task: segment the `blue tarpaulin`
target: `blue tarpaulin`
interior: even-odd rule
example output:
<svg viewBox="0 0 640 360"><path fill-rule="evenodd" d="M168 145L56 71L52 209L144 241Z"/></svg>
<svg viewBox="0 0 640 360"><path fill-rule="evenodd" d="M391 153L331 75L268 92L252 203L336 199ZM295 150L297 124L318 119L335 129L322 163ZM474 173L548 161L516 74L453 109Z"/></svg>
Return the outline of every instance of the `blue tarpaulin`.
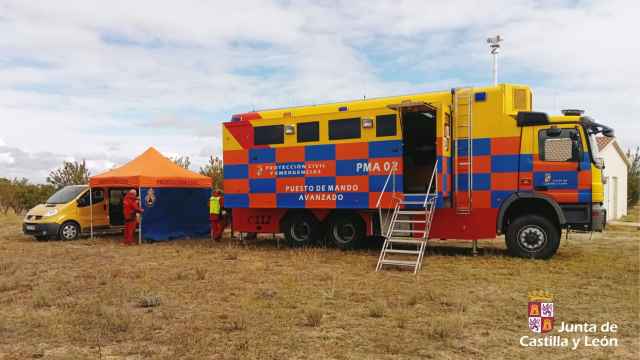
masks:
<svg viewBox="0 0 640 360"><path fill-rule="evenodd" d="M211 189L205 188L142 188L140 199L144 212L142 216L142 236L144 240L159 241L190 237L199 237L206 236L210 230L209 211L208 207Z"/></svg>

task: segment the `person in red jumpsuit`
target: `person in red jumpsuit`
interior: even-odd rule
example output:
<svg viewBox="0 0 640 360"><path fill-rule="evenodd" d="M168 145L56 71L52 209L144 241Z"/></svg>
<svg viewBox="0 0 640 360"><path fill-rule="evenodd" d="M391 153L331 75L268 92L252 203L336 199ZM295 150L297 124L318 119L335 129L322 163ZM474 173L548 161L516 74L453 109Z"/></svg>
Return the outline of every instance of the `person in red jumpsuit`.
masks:
<svg viewBox="0 0 640 360"><path fill-rule="evenodd" d="M132 189L126 195L123 202L123 210L125 222L124 241L124 245L131 245L135 244L134 237L135 230L137 226L137 220L136 213L141 213L145 210L140 207L136 195L136 191Z"/></svg>

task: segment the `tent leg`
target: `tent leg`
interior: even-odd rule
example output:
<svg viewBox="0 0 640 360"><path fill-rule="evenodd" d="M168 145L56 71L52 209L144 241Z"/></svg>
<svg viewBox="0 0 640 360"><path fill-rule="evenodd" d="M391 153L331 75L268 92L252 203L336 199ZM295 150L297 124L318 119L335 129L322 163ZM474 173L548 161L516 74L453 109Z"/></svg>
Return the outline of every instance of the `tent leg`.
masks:
<svg viewBox="0 0 640 360"><path fill-rule="evenodd" d="M89 187L89 191L90 207L90 239L93 240L93 208L92 189L93 188Z"/></svg>
<svg viewBox="0 0 640 360"><path fill-rule="evenodd" d="M142 214L140 217L138 233L138 244L141 245L142 243ZM139 205L141 207L142 207L141 188L140 186L138 189L138 191Z"/></svg>

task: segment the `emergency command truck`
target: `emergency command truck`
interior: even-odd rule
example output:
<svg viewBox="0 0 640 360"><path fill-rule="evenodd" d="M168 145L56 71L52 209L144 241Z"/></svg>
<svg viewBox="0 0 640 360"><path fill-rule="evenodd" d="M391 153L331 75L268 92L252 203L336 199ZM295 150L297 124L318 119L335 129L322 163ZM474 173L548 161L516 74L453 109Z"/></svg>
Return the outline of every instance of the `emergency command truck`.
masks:
<svg viewBox="0 0 640 360"><path fill-rule="evenodd" d="M225 206L231 209L234 231L284 234L288 243L295 246L307 245L327 238L343 249L359 246L370 236L381 235L387 239L382 251L412 253L391 243L426 242L427 238L477 240L504 234L510 255L532 258L551 258L558 248L562 229L600 231L604 223L602 162L597 153L596 136L613 136L613 130L596 122L578 110L568 110L557 116L532 111L533 92L526 85L502 84L496 86L454 89L447 91L249 112L235 115L223 125L223 149ZM405 265L417 263L388 260L388 264ZM416 253L421 262L424 246Z"/></svg>

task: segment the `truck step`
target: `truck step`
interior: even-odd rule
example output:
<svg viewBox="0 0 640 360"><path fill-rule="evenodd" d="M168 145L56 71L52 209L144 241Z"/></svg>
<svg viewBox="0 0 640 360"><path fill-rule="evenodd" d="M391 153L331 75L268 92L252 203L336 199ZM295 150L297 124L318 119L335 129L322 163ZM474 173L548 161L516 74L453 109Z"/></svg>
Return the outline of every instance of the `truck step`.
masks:
<svg viewBox="0 0 640 360"><path fill-rule="evenodd" d="M425 214L425 210L399 210L398 213L400 215L423 215Z"/></svg>
<svg viewBox="0 0 640 360"><path fill-rule="evenodd" d="M388 265L404 266L408 266L415 267L417 263L417 261L399 260L395 260L385 259L381 261L381 264Z"/></svg>
<svg viewBox="0 0 640 360"><path fill-rule="evenodd" d="M411 239L407 238L405 239L394 237L393 237L386 240L390 243L406 244L419 245L420 245L427 240L425 239L420 239L420 238L413 240L415 239Z"/></svg>
<svg viewBox="0 0 640 360"><path fill-rule="evenodd" d="M392 249L388 249L384 251L387 253L396 254L418 255L420 254L420 251L416 250L406 250Z"/></svg>

